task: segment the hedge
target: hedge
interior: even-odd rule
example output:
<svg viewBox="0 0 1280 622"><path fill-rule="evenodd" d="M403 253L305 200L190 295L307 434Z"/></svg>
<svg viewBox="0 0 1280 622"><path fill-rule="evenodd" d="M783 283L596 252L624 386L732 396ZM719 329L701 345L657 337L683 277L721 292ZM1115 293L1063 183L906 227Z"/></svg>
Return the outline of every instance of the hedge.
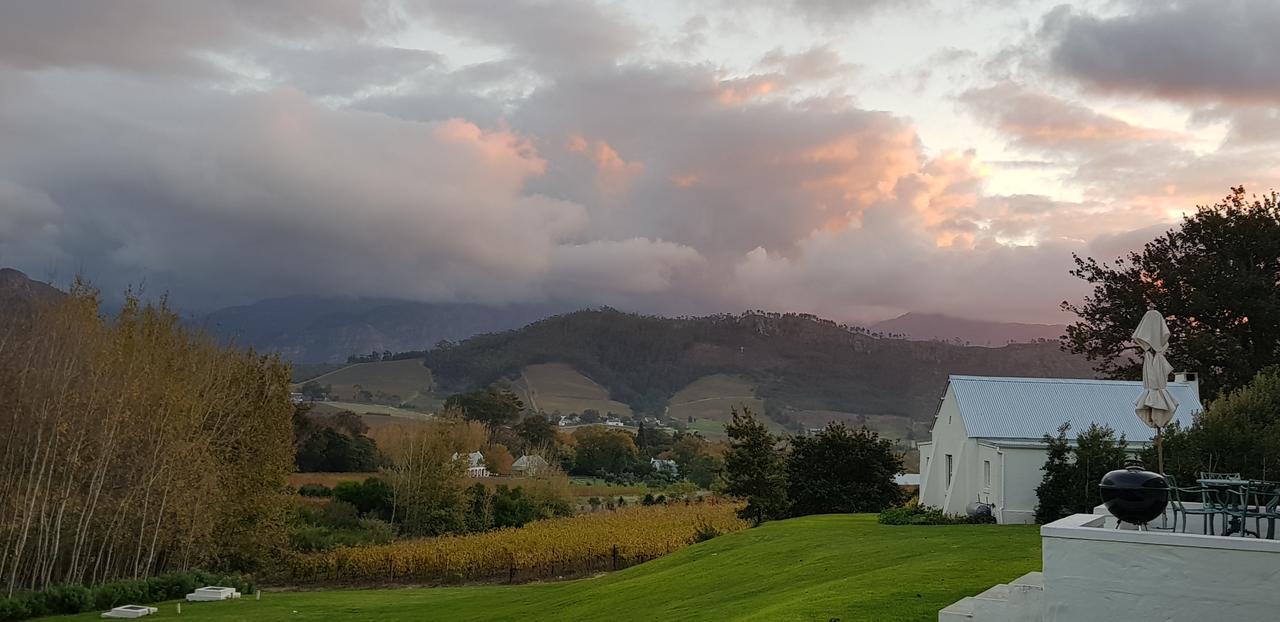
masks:
<svg viewBox="0 0 1280 622"><path fill-rule="evenodd" d="M181 598L197 588L212 585L232 587L244 593L253 591L255 586L252 576L240 574L216 574L199 571L191 571L161 575L146 579L117 581L92 587L77 585L58 586L42 591L25 593L11 598L0 598L0 622L10 622L51 615L75 614L98 610L105 611L124 604L145 604Z"/></svg>

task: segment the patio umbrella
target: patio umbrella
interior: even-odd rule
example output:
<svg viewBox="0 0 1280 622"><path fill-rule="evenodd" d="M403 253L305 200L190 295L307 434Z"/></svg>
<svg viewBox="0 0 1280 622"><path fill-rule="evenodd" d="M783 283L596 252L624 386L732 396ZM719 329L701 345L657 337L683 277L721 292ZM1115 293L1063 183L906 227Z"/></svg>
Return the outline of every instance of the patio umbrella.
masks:
<svg viewBox="0 0 1280 622"><path fill-rule="evenodd" d="M1143 390L1135 404L1137 416L1147 425L1155 429L1159 472L1163 474L1163 463L1161 429L1170 423L1178 405L1168 390L1168 376L1173 370L1165 356L1169 340L1170 332L1162 314L1153 309L1145 313L1132 338L1143 350Z"/></svg>

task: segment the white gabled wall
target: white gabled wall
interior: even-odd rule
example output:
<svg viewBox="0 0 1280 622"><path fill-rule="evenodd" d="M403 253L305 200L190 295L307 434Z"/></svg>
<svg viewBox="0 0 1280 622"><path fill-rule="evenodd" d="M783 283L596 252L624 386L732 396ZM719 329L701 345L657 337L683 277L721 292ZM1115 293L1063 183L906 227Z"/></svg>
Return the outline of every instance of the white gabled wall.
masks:
<svg viewBox="0 0 1280 622"><path fill-rule="evenodd" d="M949 386L942 400L932 428L930 446L921 454L922 464L928 456L928 472L922 472L922 482L920 494L921 503L941 508L947 513L959 513L964 511L966 505L976 497L974 488L978 483L972 462L977 450L977 442L969 439L952 389ZM949 453L952 457L953 470L951 485L947 487L946 474L946 457Z"/></svg>
<svg viewBox="0 0 1280 622"><path fill-rule="evenodd" d="M1003 518L1002 522L1012 524L1034 524L1034 512L1038 501L1036 490L1043 478L1043 467L1047 457L1047 450L1040 448L1007 448L1001 448L1005 456L1004 476L1005 492Z"/></svg>

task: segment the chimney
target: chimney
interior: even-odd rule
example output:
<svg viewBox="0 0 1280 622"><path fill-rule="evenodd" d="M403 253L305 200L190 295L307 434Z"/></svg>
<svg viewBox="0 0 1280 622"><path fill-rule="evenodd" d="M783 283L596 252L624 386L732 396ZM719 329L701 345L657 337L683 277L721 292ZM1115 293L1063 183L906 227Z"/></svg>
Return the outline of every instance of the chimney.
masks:
<svg viewBox="0 0 1280 622"><path fill-rule="evenodd" d="M1180 372L1174 372L1174 383L1189 384L1193 390L1197 403L1200 400L1198 374L1195 372L1182 371Z"/></svg>

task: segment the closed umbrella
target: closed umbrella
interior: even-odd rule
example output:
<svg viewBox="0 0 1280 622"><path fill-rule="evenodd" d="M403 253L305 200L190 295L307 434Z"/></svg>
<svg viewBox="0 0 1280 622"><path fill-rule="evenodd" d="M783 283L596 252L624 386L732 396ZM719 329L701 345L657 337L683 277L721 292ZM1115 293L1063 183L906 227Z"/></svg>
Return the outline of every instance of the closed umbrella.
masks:
<svg viewBox="0 0 1280 622"><path fill-rule="evenodd" d="M1155 310L1147 310L1131 338L1143 349L1143 390L1135 404L1136 415L1147 425L1155 429L1159 472L1164 474L1163 463L1161 429L1171 423L1178 404L1168 390L1168 376L1173 370L1165 356L1169 340L1170 332L1162 314Z"/></svg>

